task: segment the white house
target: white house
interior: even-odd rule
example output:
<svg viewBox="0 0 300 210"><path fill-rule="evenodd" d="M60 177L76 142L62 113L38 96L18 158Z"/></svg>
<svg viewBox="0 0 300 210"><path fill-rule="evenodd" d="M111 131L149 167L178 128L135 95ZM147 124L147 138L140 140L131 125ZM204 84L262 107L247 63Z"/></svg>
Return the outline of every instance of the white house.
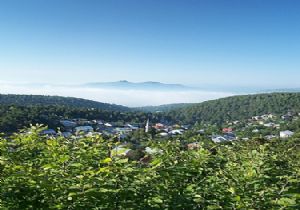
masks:
<svg viewBox="0 0 300 210"><path fill-rule="evenodd" d="M216 143L221 143L219 142L227 141L227 139L222 136L218 136L220 135L216 136L212 136L212 141Z"/></svg>
<svg viewBox="0 0 300 210"><path fill-rule="evenodd" d="M158 134L162 137L168 137L169 134L165 132L163 132Z"/></svg>
<svg viewBox="0 0 300 210"><path fill-rule="evenodd" d="M177 130L173 130L169 132L169 134L174 135L182 135L183 134L183 130L179 129L175 129Z"/></svg>
<svg viewBox="0 0 300 210"><path fill-rule="evenodd" d="M108 123L103 124L107 127L112 127L112 124Z"/></svg>
<svg viewBox="0 0 300 210"><path fill-rule="evenodd" d="M294 132L287 130L285 131L281 131L280 134L280 138L288 138L293 136L294 134Z"/></svg>

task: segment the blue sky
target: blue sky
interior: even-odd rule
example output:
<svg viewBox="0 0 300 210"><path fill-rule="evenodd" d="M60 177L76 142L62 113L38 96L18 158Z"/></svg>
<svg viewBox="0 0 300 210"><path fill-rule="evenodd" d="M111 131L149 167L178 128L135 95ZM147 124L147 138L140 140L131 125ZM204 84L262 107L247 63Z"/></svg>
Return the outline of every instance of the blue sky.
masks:
<svg viewBox="0 0 300 210"><path fill-rule="evenodd" d="M299 87L300 69L300 1L295 0L174 0L27 0L0 0L0 82L14 82L74 84L90 82L112 81L124 79L137 82L150 80L168 83L179 83L200 86L237 86L272 88L283 87Z"/></svg>

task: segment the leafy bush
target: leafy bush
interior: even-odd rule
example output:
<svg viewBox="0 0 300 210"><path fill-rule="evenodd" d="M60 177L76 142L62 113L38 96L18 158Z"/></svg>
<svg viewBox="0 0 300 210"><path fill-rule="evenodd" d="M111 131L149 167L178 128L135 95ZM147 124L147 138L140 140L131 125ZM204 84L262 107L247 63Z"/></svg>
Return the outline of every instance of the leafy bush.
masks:
<svg viewBox="0 0 300 210"><path fill-rule="evenodd" d="M110 157L110 151L118 144L104 140L99 136L68 140L60 137L50 138L38 135L40 128L34 127L30 132L20 133L10 137L0 140L0 209L123 209L299 209L300 170L299 139L292 139L288 141L273 141L266 143L261 143L254 140L215 145L207 149L203 146L198 150L183 150L179 141L159 143L148 141L148 146L164 151L148 158L149 162L131 161L124 157Z"/></svg>

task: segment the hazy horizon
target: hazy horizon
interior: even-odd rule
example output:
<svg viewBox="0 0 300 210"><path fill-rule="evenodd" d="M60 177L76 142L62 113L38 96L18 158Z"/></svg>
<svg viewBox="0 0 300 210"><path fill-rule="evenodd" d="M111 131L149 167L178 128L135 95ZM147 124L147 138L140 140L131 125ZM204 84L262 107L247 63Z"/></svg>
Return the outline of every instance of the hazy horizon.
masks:
<svg viewBox="0 0 300 210"><path fill-rule="evenodd" d="M45 95L75 97L98 101L101 102L122 105L131 107L148 106L152 106L177 103L197 103L213 99L234 95L234 93L229 92L203 90L199 89L183 90L155 90L133 89L99 88L95 88L80 86L57 85L47 84L19 84L5 83L7 84L0 83L1 94L22 94Z"/></svg>
<svg viewBox="0 0 300 210"><path fill-rule="evenodd" d="M70 85L66 84L36 83L16 83L0 81L0 94L16 94L39 95L43 95L60 96L81 98L98 101L99 102L122 105L130 107L153 106L178 103L200 103L209 100L217 99L229 96L259 93L278 90L270 87L270 89L262 87L234 87L226 86L228 87L216 86L189 86L182 84L177 85L183 85L183 89L172 89L172 86L160 90L156 88L151 89L146 89L142 87L134 88L106 87L95 87L85 86L85 84L74 84ZM125 80L115 81L116 82L124 81ZM156 80L151 82L157 82ZM278 87L279 90L282 87ZM169 85L164 83L163 83L165 85Z"/></svg>

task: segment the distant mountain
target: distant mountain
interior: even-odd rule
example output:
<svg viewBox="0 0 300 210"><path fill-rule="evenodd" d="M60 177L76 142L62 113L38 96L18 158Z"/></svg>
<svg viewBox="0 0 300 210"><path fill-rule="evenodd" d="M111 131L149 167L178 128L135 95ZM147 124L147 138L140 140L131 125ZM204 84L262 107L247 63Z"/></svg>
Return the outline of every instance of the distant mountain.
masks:
<svg viewBox="0 0 300 210"><path fill-rule="evenodd" d="M192 89L192 88L179 84L166 84L158 82L154 82L152 81L136 83L127 81L128 80L120 80L122 81L112 82L106 82L92 83L88 83L83 85L84 87L97 88L116 89L124 89L145 90L185 90Z"/></svg>
<svg viewBox="0 0 300 210"><path fill-rule="evenodd" d="M130 111L131 109L127 107L119 105L104 103L83 99L71 97L52 96L36 95L21 95L7 94L9 95L0 94L0 105L15 105L22 106L43 105L56 105L72 107L79 108L95 108L110 111Z"/></svg>

